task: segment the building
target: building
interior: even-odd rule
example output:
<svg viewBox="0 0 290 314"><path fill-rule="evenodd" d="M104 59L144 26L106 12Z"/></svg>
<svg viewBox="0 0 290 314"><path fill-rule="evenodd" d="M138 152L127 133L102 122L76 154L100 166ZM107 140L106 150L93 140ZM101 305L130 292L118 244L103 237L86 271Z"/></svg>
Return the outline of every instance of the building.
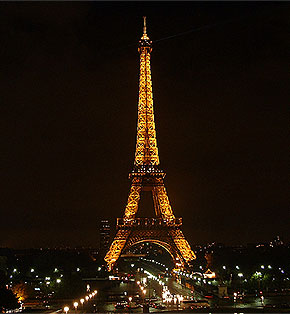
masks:
<svg viewBox="0 0 290 314"><path fill-rule="evenodd" d="M110 230L111 232L110 224L109 220L105 219L101 219L100 222L99 234L100 238L100 255L103 257L109 249L110 243Z"/></svg>

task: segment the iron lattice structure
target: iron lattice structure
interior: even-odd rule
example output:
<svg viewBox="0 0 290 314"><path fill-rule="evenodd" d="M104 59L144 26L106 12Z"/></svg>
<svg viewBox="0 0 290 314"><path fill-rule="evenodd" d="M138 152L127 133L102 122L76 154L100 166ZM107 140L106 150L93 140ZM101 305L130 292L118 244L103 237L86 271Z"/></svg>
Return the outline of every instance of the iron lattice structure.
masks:
<svg viewBox="0 0 290 314"><path fill-rule="evenodd" d="M164 183L165 174L160 168L154 118L152 86L150 62L150 58L152 49L152 44L146 32L146 17L144 21L143 35L140 40L138 50L140 54L140 67L139 90L137 133L136 148L133 171L128 175L131 182L131 186L125 211L123 218L117 219L117 231L109 250L104 258L110 271L121 254L132 246L142 242L150 242L155 243L161 246L169 252L173 259L177 268L181 268L187 265L191 261L196 258L189 244L185 238L180 228L182 224L181 218L175 218L169 200ZM136 218L140 197L142 191L151 191L152 193L156 218Z"/></svg>

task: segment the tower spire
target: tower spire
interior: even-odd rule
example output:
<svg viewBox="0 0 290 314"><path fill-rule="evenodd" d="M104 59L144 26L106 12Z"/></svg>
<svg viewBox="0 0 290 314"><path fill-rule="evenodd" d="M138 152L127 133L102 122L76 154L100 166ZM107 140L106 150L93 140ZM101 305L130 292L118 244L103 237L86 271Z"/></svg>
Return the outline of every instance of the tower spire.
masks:
<svg viewBox="0 0 290 314"><path fill-rule="evenodd" d="M140 38L143 40L149 40L149 38L147 34L146 20L146 16L143 16L143 36Z"/></svg>

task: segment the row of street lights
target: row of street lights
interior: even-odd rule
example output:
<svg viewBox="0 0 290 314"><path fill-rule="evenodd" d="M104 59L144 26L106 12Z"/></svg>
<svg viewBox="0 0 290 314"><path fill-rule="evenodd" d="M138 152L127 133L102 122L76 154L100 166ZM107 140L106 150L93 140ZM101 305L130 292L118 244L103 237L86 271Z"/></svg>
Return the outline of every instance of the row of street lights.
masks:
<svg viewBox="0 0 290 314"><path fill-rule="evenodd" d="M87 301L87 302L97 294L97 290L94 290L94 291L83 298L80 299L80 302L83 307L84 302ZM68 313L70 309L69 306L65 306L63 309L63 310L66 314ZM76 311L77 309L79 305L79 304L76 300L73 304L73 308L74 307Z"/></svg>

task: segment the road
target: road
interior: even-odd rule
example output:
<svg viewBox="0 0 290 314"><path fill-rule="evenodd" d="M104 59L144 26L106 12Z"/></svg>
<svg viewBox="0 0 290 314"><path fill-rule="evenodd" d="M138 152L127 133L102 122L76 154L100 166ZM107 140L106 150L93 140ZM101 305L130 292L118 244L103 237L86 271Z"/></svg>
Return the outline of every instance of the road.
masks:
<svg viewBox="0 0 290 314"><path fill-rule="evenodd" d="M185 299L206 300L200 294L185 287L180 284L172 277L168 277L160 278L161 268L149 263L142 262L133 267L129 264L125 272L133 274L131 279L123 282L110 280L104 281L98 288L98 293L85 302L83 306L79 305L77 311L73 308L73 300L69 301L72 304L61 304L49 310L41 311L47 313L63 313L63 309L64 305L68 305L70 308L68 314L80 313L109 312L125 312L140 313L143 311L142 307L131 309L116 309L115 306L117 302L126 302L132 305L149 303L152 298L155 300L150 303L162 304L162 292L164 288L168 290L173 297L170 301L164 303L165 309L157 309L150 306L150 312L155 312L168 311L173 312L180 311L186 308L186 312L191 312L194 310L188 310L188 304L183 303L181 299L174 303L174 296L180 295ZM290 303L290 296L286 297L265 297L264 302L265 308L261 302L261 298L251 297L247 297L235 303L231 300L225 301L217 299L208 300L211 307L210 312L226 312L233 311L237 313L250 311L271 312L289 312L290 309L283 309L278 305ZM141 291L146 290L145 294ZM204 310L197 310L200 312Z"/></svg>

